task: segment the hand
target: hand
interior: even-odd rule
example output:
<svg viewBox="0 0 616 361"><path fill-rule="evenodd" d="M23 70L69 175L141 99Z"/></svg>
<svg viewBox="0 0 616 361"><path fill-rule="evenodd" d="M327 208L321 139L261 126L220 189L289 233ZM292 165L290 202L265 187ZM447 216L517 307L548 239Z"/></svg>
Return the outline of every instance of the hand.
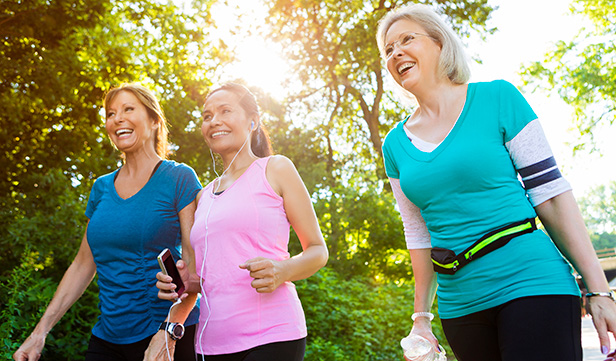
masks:
<svg viewBox="0 0 616 361"><path fill-rule="evenodd" d="M247 261L243 264L239 265L240 268L250 271L250 276L255 279L251 282L251 286L259 293L270 293L277 289L280 285L286 281L283 262L269 259L262 257L257 257Z"/></svg>
<svg viewBox="0 0 616 361"><path fill-rule="evenodd" d="M31 334L13 355L13 359L17 361L37 361L41 356L42 351L44 347L45 341L45 336L38 336Z"/></svg>
<svg viewBox="0 0 616 361"><path fill-rule="evenodd" d="M608 335L608 331L614 334L616 331L616 303L608 297L596 296L588 298L588 302L592 319L598 334L601 345L601 349L602 353L610 357L614 358L614 352L609 355L607 355L610 349L610 340Z"/></svg>
<svg viewBox="0 0 616 361"><path fill-rule="evenodd" d="M145 352L144 357L144 361L155 361L159 360L162 361L173 361L176 341L172 340L167 334L164 330L159 330L152 338L148 347ZM166 349L168 345L169 350Z"/></svg>
<svg viewBox="0 0 616 361"><path fill-rule="evenodd" d="M424 317L419 317L414 321L411 333L412 334L418 335L428 340L438 352L439 349L439 344L438 340L434 335L431 328L431 322L428 318Z"/></svg>
<svg viewBox="0 0 616 361"><path fill-rule="evenodd" d="M172 277L165 274L159 271L156 275L157 280L156 287L159 289L158 298L165 300L174 301L178 299L178 295L174 290L178 287L172 283ZM188 282L190 275L189 277L189 272L184 261L179 259L176 264L179 273L186 288L190 283ZM193 292L193 290L188 290L187 288L180 298L180 299L184 300L188 295L188 291Z"/></svg>

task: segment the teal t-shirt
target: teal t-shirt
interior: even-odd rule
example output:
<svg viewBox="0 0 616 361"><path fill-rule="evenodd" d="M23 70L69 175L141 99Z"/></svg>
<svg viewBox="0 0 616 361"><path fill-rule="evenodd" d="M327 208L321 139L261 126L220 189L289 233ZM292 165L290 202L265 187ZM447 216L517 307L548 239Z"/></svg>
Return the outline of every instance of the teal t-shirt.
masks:
<svg viewBox="0 0 616 361"><path fill-rule="evenodd" d="M100 316L92 331L95 336L112 343L121 344L133 343L155 334L167 315L172 302L159 299L155 276L160 270L156 257L165 248L169 248L176 262L180 257L181 235L178 213L194 200L201 187L194 170L186 165L170 161L163 161L151 178L139 192L127 199L123 199L117 194L114 184L115 171L97 179L91 191L85 215L90 219L87 230L87 239L96 264L98 277ZM184 325L194 325L198 320L198 308L194 308Z"/></svg>
<svg viewBox="0 0 616 361"><path fill-rule="evenodd" d="M386 137L383 148L386 172L389 177L399 179L401 188L409 200L419 207L430 234L432 246L450 249L458 254L488 232L514 222L535 217L536 213L527 197L505 145L529 123L537 117L520 92L510 83L501 80L487 83L472 83L468 85L467 97L462 113L450 133L438 147L429 153L418 150L407 137L403 128L406 119L398 123ZM570 267L548 236L541 229L532 233L517 237L501 248L473 261L454 275L438 274L438 288L437 292L440 318L454 318L490 308L520 297L557 294L580 295Z"/></svg>

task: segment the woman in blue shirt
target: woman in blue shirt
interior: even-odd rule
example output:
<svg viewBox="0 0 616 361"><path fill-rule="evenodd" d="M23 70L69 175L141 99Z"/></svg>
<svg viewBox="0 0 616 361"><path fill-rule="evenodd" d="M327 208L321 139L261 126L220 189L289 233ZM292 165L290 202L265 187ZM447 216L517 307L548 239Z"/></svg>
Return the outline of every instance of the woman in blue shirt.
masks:
<svg viewBox="0 0 616 361"><path fill-rule="evenodd" d="M189 234L193 221L195 207L194 200L201 187L194 171L188 166L165 159L168 151L166 120L157 99L147 88L133 84L125 84L109 91L104 100L108 136L118 150L122 152L124 163L121 168L97 179L91 191L86 211L89 221L77 256L64 275L48 308L32 333L12 357L20 361L38 359L44 346L46 335L84 291L98 272L100 316L93 330L85 360L141 360L152 336L159 330L169 311L169 304L157 297L158 290L152 280L159 269L156 257L163 249L169 248L176 259L180 258L180 249L190 250ZM186 336L177 343L175 354L178 359L194 360L193 336L199 310L188 311Z"/></svg>
<svg viewBox="0 0 616 361"><path fill-rule="evenodd" d="M514 86L502 80L484 83L468 83L470 74L461 43L455 34L429 6L410 5L391 12L380 21L377 40L388 70L396 83L417 99L417 109L393 128L384 141L383 151L386 171L400 209L415 278L415 309L412 332L430 340L436 346L438 342L432 333L430 322L434 316L429 312L436 293L438 299L439 313L446 336L459 361L536 360L582 360L579 290L561 251L582 276L590 293L590 308L605 355L609 349L608 331L616 332L616 304L595 254L570 187L559 171L536 116L524 98ZM551 238L536 228L535 216L540 218Z"/></svg>

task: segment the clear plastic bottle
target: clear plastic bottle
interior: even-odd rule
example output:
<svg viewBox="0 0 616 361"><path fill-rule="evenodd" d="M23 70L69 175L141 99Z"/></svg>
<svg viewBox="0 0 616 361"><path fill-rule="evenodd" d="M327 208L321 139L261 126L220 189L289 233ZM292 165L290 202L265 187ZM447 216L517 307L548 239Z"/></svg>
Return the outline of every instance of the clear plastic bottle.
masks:
<svg viewBox="0 0 616 361"><path fill-rule="evenodd" d="M400 341L401 347L403 348L405 361L447 361L445 350L439 345L438 353L431 343L426 339L418 335L410 334Z"/></svg>

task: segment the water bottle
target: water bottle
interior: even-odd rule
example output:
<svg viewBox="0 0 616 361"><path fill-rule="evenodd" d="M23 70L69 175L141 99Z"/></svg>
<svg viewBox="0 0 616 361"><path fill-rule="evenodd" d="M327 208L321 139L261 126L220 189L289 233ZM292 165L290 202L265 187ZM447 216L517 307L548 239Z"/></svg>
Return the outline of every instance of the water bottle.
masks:
<svg viewBox="0 0 616 361"><path fill-rule="evenodd" d="M400 341L401 347L403 348L405 361L447 361L445 350L439 345L439 349L438 352L428 340L418 335L410 334Z"/></svg>

